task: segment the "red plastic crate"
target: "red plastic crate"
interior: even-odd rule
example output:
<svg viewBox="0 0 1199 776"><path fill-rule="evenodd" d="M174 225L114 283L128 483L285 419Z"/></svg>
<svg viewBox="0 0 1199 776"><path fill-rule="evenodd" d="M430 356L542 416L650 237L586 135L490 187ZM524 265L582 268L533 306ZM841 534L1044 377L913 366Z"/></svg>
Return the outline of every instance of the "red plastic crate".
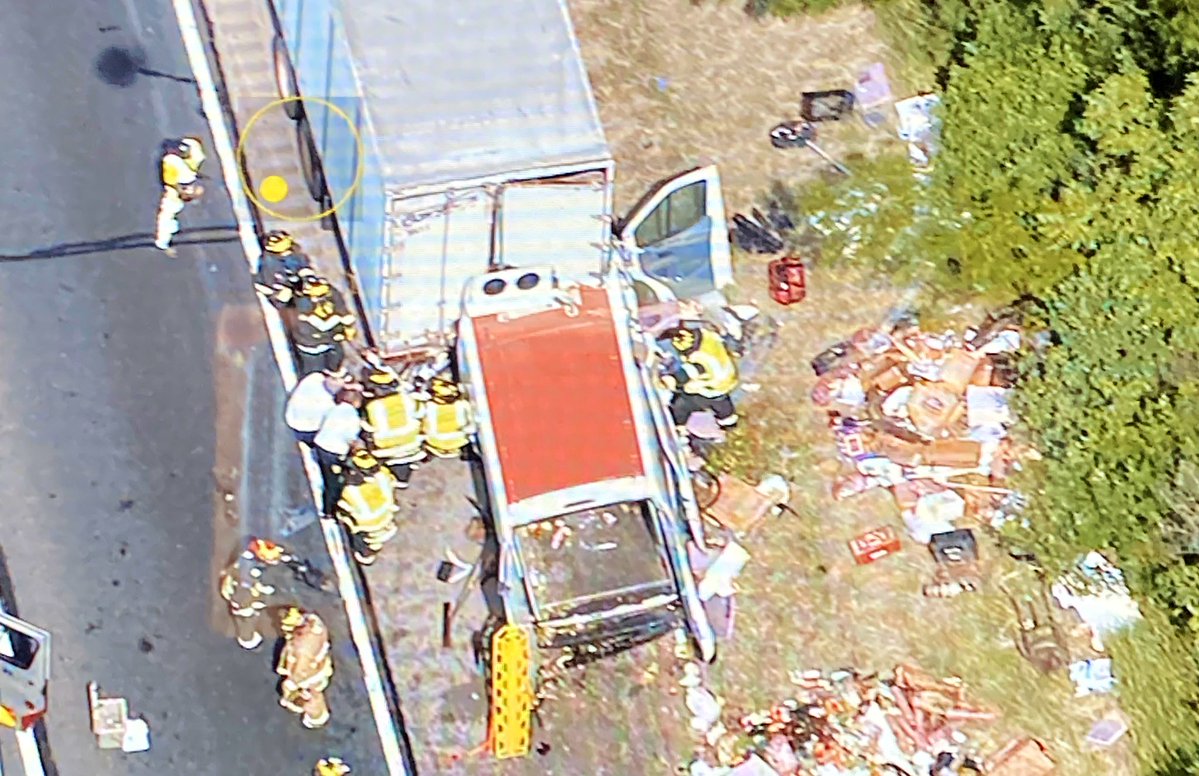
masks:
<svg viewBox="0 0 1199 776"><path fill-rule="evenodd" d="M768 265L769 285L769 290L771 298L781 305L789 305L802 301L806 296L806 269L803 260L798 257L790 256L771 261Z"/></svg>
<svg viewBox="0 0 1199 776"><path fill-rule="evenodd" d="M900 539L893 528L886 526L867 531L855 537L849 541L849 547L857 564L863 565L875 562L879 559L898 552L901 547Z"/></svg>

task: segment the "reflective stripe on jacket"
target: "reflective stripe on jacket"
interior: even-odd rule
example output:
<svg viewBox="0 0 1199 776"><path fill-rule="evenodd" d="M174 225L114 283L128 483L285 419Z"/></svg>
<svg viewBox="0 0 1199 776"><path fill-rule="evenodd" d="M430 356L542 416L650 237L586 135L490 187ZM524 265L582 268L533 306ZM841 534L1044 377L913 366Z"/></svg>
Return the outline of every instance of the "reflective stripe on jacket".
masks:
<svg viewBox="0 0 1199 776"><path fill-rule="evenodd" d="M423 422L426 445L434 450L452 452L465 447L469 442L467 432L471 424L470 403L463 398L451 404L429 403L426 408Z"/></svg>
<svg viewBox="0 0 1199 776"><path fill-rule="evenodd" d="M394 517L398 509L394 496L395 478L386 468L381 469L361 483L348 484L344 487L338 506L339 516L348 526L352 532L366 534L375 542L382 543L396 534Z"/></svg>
<svg viewBox="0 0 1199 776"><path fill-rule="evenodd" d="M712 398L724 396L732 392L737 386L737 371L731 355L718 334L707 330L702 330L698 347L688 353L682 355L683 368L689 378L682 389L685 393Z"/></svg>
<svg viewBox="0 0 1199 776"><path fill-rule="evenodd" d="M274 588L255 580L246 581L242 576L242 571L239 563L234 563L222 571L219 581L219 592L222 599L226 601L232 614L242 616L247 616L265 608L266 603L263 599L274 592Z"/></svg>
<svg viewBox="0 0 1199 776"><path fill-rule="evenodd" d="M298 299L295 304L297 311L297 325L294 332L296 344L308 348L314 348L325 346L351 338L355 332L356 317L347 311L344 301L339 293L333 290L328 297L315 300L305 297Z"/></svg>
<svg viewBox="0 0 1199 776"><path fill-rule="evenodd" d="M164 185L173 188L189 185L195 183L197 176L198 164L195 168L180 156L173 154L165 154L162 159L162 177Z"/></svg>
<svg viewBox="0 0 1199 776"><path fill-rule="evenodd" d="M378 458L393 461L402 460L412 457L419 458L422 453L421 418L422 409L414 397L405 392L401 391L368 401L364 409L365 420L364 427L371 435L373 450Z"/></svg>

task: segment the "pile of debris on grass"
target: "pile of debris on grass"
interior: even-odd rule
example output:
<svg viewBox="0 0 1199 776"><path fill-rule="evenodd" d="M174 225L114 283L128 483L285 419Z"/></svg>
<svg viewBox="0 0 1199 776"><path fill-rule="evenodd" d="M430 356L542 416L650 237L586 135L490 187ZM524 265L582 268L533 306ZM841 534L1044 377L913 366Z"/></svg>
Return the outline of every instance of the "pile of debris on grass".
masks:
<svg viewBox="0 0 1199 776"><path fill-rule="evenodd" d="M843 469L834 482L833 496L839 500L880 487L891 490L912 538L923 545L935 534L954 530L954 523L969 511L995 526L1011 517L1018 507L1018 499L1003 483L1022 458L1034 458L1035 451L1013 439L1008 431L1014 420L1008 402L1017 374L1016 358L1024 335L1014 316L992 317L960 338L954 331L934 334L921 331L914 323L904 322L889 330L864 329L819 355L811 364L819 379L812 393L813 402L827 410Z"/></svg>
<svg viewBox="0 0 1199 776"><path fill-rule="evenodd" d="M978 754L964 729L997 719L998 713L969 702L960 678L939 679L913 666L900 664L887 679L850 670L794 672L791 679L796 689L792 696L770 708L725 721L722 701L696 683L687 690L687 703L693 715L692 725L709 745L689 766L690 776L760 776L909 774L982 772L987 763Z"/></svg>

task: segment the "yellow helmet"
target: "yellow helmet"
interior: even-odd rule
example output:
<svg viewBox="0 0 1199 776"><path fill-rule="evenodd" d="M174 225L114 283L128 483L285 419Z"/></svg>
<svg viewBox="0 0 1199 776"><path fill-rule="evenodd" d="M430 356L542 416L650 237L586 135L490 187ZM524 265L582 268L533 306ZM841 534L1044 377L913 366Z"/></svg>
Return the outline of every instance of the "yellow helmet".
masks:
<svg viewBox="0 0 1199 776"><path fill-rule="evenodd" d="M443 377L434 377L430 383L430 390L434 398L447 401L459 399L460 395L460 391L456 383Z"/></svg>
<svg viewBox="0 0 1199 776"><path fill-rule="evenodd" d="M672 335L671 341L672 345L680 351L684 352L688 351L694 347L698 339L697 334L690 329L683 327L678 327Z"/></svg>
<svg viewBox="0 0 1199 776"><path fill-rule="evenodd" d="M370 365L364 370L366 380L373 384L383 386L391 386L398 383L398 377L394 371L386 367Z"/></svg>
<svg viewBox="0 0 1199 776"><path fill-rule="evenodd" d="M334 757L322 758L317 764L314 774L314 776L345 776L350 773L350 768L340 758Z"/></svg>
<svg viewBox="0 0 1199 776"><path fill-rule="evenodd" d="M280 625L284 632L291 632L301 624L303 620L303 613L297 606L289 606L280 621Z"/></svg>
<svg viewBox="0 0 1199 776"><path fill-rule="evenodd" d="M270 565L274 565L280 562L284 554L283 548L276 543L269 540L257 538L253 538L249 541L247 549L249 553L259 560Z"/></svg>
<svg viewBox="0 0 1199 776"><path fill-rule="evenodd" d="M375 469L379 466L378 460L365 448L359 448L352 453L349 460L352 465L361 470L368 471Z"/></svg>
<svg viewBox="0 0 1199 776"><path fill-rule="evenodd" d="M265 250L270 253L277 254L285 254L291 251L294 246L294 240L288 232L280 230L275 230L267 234L265 242Z"/></svg>
<svg viewBox="0 0 1199 776"><path fill-rule="evenodd" d="M330 294L331 289L327 279L314 272L303 274L302 283L302 290L305 296L312 298L319 298Z"/></svg>
<svg viewBox="0 0 1199 776"><path fill-rule="evenodd" d="M184 158L189 158L198 154L202 154L203 145L201 139L195 136L185 136L178 141L178 149L180 153Z"/></svg>

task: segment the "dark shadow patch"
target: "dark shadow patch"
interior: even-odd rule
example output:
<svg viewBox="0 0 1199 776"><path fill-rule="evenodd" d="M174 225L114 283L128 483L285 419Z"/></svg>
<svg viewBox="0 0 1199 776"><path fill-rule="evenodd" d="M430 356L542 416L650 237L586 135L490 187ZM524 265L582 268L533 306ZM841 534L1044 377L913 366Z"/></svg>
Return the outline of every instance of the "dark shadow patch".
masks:
<svg viewBox="0 0 1199 776"><path fill-rule="evenodd" d="M104 49L96 60L95 69L98 76L107 84L121 88L127 88L135 83L141 69L146 64L146 56L144 51L139 47L130 48L118 46L113 46Z"/></svg>
<svg viewBox="0 0 1199 776"><path fill-rule="evenodd" d="M91 241L58 244L32 250L22 254L0 254L0 263L7 262L50 259L63 257L130 250L153 247L153 234L147 232ZM176 239L172 240L173 246L237 242L240 238L236 235L237 225L216 225L212 226L183 228L176 235ZM191 239L178 239L186 235Z"/></svg>

